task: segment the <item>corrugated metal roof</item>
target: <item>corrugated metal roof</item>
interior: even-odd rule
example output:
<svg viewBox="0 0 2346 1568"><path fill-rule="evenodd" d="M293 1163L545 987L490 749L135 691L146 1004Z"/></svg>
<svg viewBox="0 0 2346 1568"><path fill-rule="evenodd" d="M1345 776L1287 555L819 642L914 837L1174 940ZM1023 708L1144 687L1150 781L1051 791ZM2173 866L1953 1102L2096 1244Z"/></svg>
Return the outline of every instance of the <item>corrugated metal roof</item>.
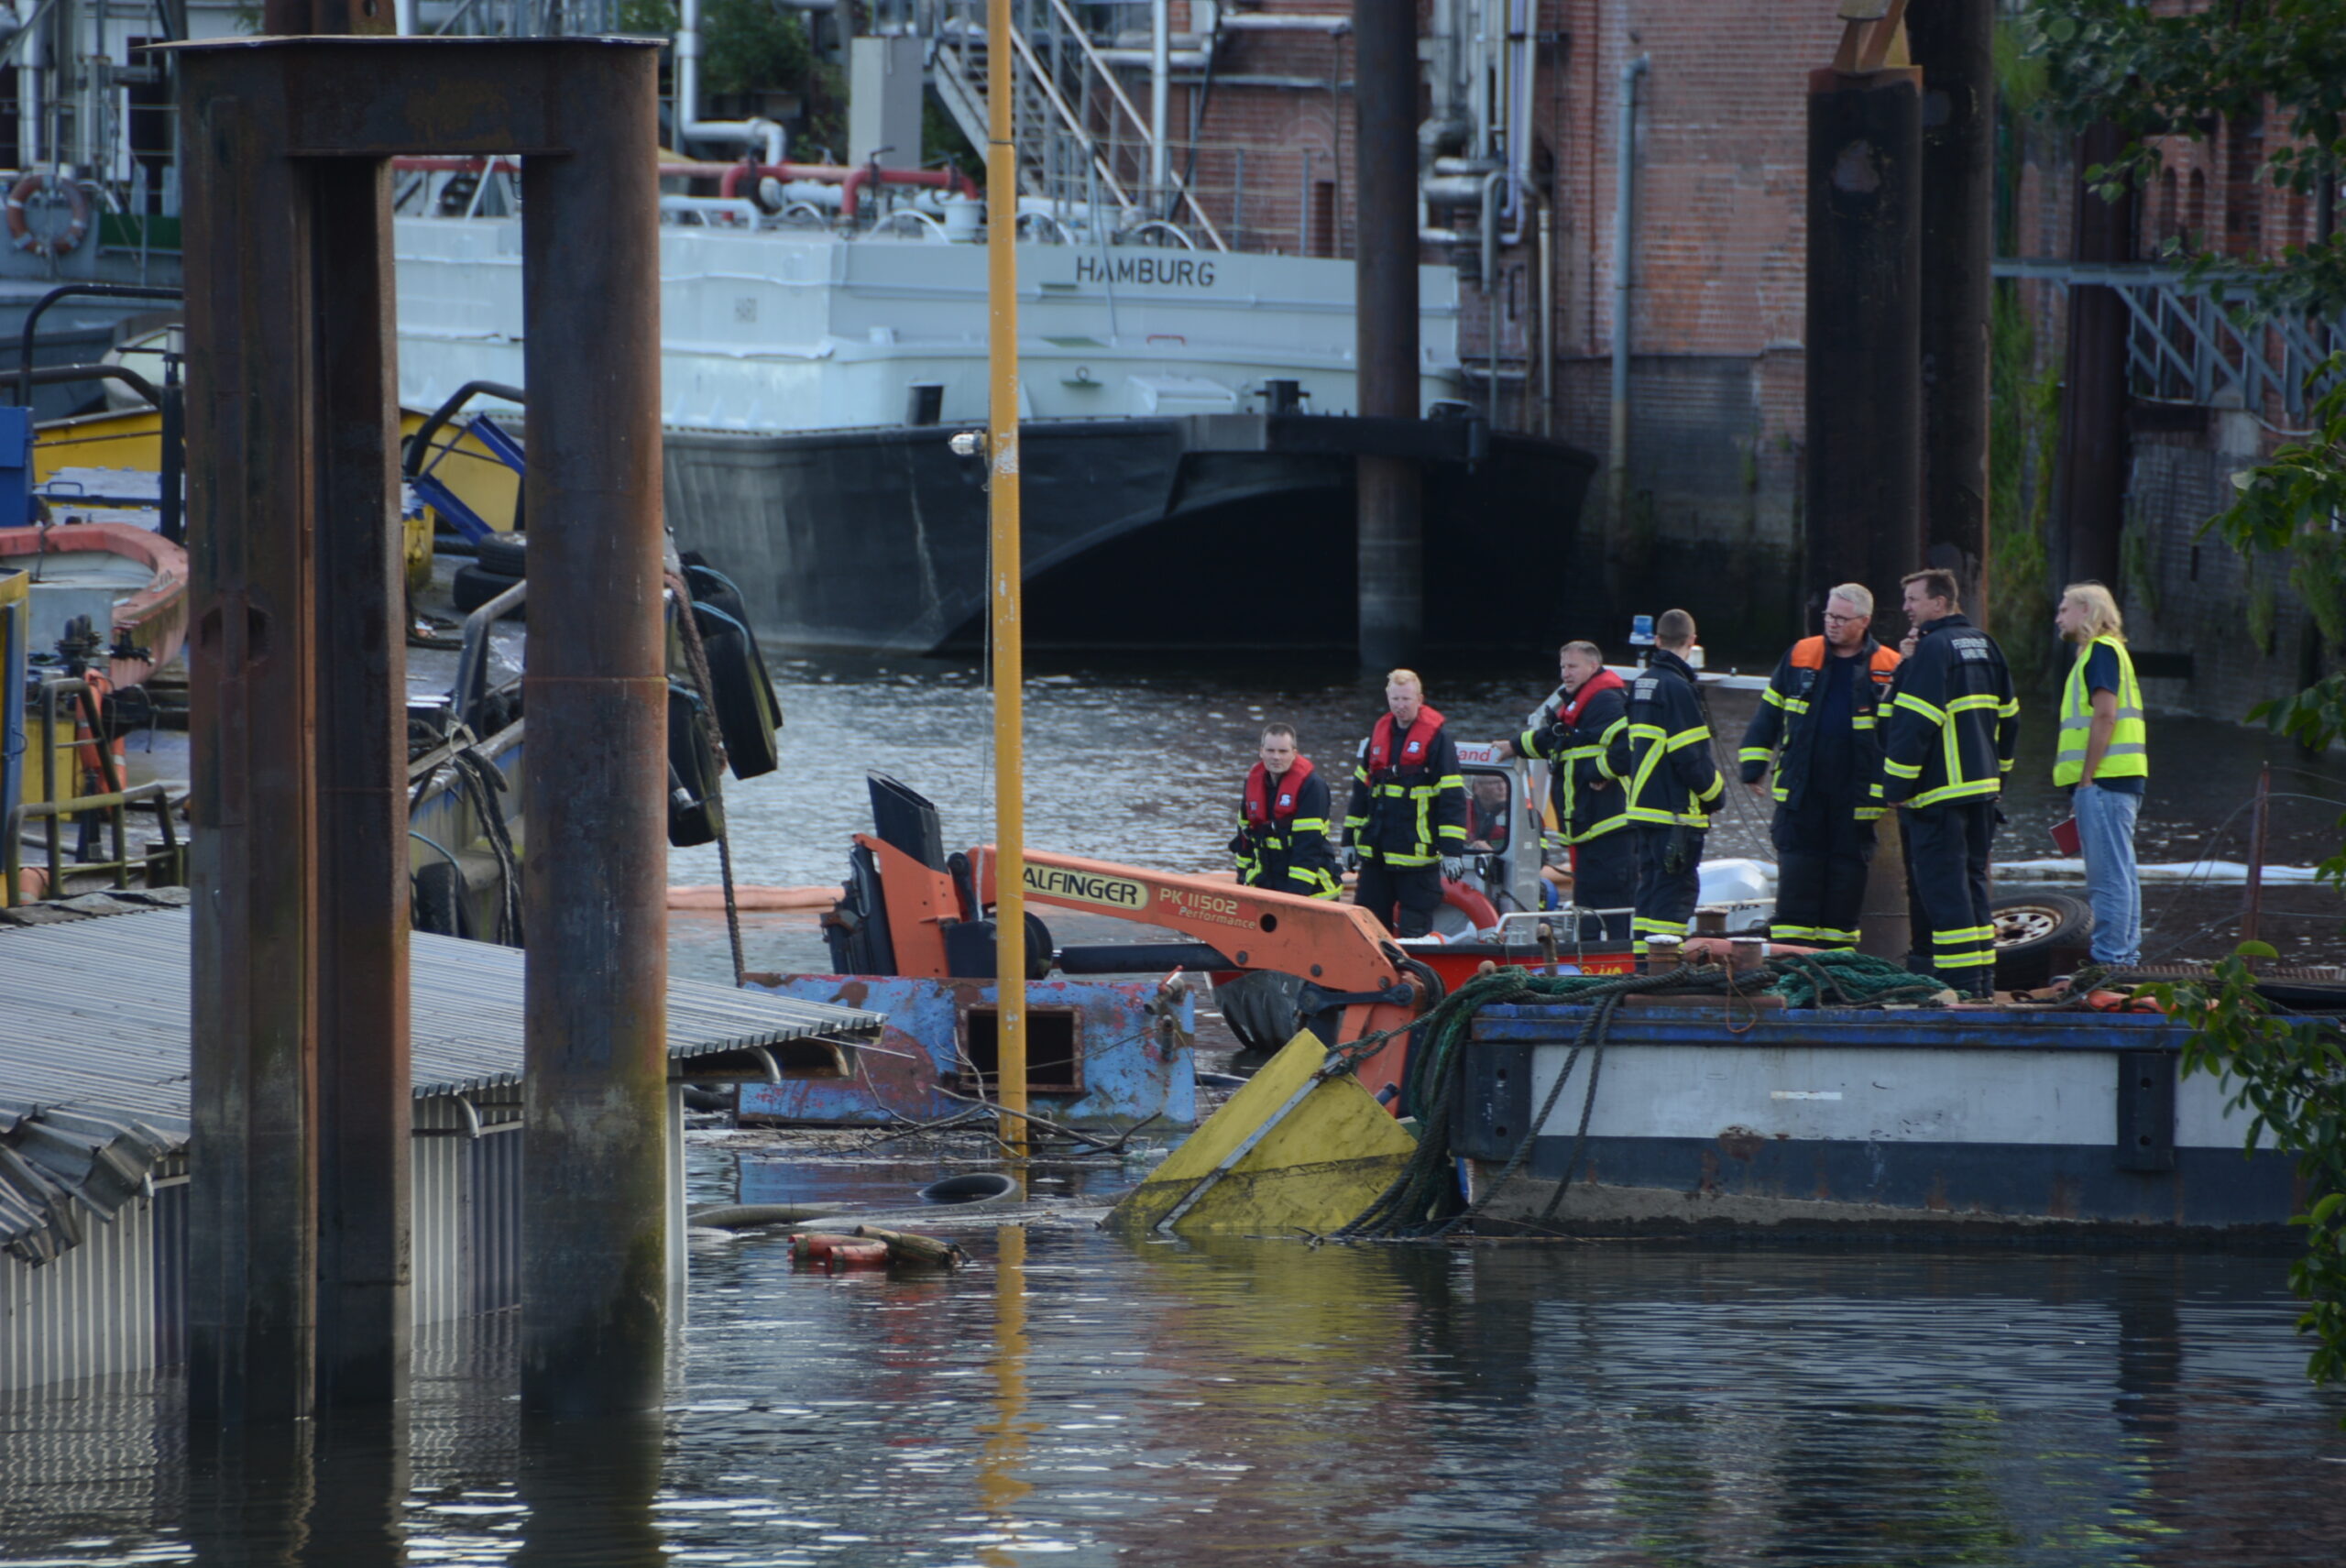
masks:
<svg viewBox="0 0 2346 1568"><path fill-rule="evenodd" d="M0 927L0 1248L38 1263L73 1245L80 1229L63 1198L71 1192L108 1215L137 1188L155 1163L185 1143L189 1131L190 915L179 909L17 928ZM418 1098L449 1096L520 1083L523 1072L523 951L416 932L411 946L412 1082ZM878 1014L673 978L668 988L669 1056L679 1062L801 1040L872 1038L885 1020Z"/></svg>

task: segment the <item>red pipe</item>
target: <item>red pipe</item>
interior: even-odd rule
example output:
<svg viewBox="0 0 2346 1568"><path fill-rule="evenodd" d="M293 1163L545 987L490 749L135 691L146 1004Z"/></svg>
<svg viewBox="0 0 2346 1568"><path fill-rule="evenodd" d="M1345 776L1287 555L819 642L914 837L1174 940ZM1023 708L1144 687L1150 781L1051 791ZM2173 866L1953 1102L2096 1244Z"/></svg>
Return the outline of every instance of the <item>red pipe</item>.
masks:
<svg viewBox="0 0 2346 1568"><path fill-rule="evenodd" d="M852 171L843 166L792 164L761 165L746 161L725 164L720 180L720 197L736 200L743 179L811 180L836 184L849 178Z"/></svg>

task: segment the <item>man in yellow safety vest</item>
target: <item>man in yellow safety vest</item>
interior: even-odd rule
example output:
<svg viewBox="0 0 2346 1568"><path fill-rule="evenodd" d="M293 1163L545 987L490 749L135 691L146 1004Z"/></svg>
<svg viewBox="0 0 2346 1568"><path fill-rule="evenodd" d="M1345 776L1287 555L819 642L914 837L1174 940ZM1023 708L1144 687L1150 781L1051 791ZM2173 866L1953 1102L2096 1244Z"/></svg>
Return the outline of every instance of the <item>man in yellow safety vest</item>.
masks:
<svg viewBox="0 0 2346 1568"><path fill-rule="evenodd" d="M2070 790L2095 922L2090 951L2096 964L2129 968L2140 961L2141 901L2133 835L2148 777L2147 740L2141 693L2124 639L2122 618L2109 589L2098 582L2082 582L2065 588L2055 617L2058 630L2077 646L2063 692L2054 783Z"/></svg>

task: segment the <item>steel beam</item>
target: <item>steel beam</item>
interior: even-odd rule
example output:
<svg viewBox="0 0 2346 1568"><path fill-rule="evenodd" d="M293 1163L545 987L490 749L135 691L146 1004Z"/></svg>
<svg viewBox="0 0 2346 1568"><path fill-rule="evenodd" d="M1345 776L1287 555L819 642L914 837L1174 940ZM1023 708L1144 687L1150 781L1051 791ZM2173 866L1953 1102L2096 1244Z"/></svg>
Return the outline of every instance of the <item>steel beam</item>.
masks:
<svg viewBox="0 0 2346 1568"><path fill-rule="evenodd" d="M1924 543L1927 562L1957 572L1968 614L1986 625L1990 527L1988 512L1990 303L1992 288L1994 89L1992 0L1938 0L1908 9L1906 24L1914 61L1924 73L1922 113L1920 346L1922 376Z"/></svg>
<svg viewBox="0 0 2346 1568"><path fill-rule="evenodd" d="M1921 506L1920 312L1921 78L1917 70L1888 67L1858 72L1827 67L1809 80L1806 434L1806 532L1803 571L1804 616L1820 615L1826 589L1852 579L1872 587L1880 603L1894 603L1898 578L1920 566L1924 553ZM1878 617L1878 632L1895 633Z"/></svg>
<svg viewBox="0 0 2346 1568"><path fill-rule="evenodd" d="M1358 412L1364 416L1419 419L1420 337L1416 195L1417 12L1411 0L1354 0L1354 27L1356 42L1355 312ZM1357 458L1358 654L1365 668L1381 670L1414 660L1423 633L1421 476L1414 463L1381 455Z"/></svg>
<svg viewBox="0 0 2346 1568"><path fill-rule="evenodd" d="M281 82L219 82L203 56L188 55L182 94L192 633L190 653L193 899L189 1406L196 1424L295 1420L312 1409L315 1282L316 863L311 739L314 718L311 508L313 499L312 356L301 350L310 318L306 177L280 154Z"/></svg>
<svg viewBox="0 0 2346 1568"><path fill-rule="evenodd" d="M579 628L587 634L534 638L523 679L532 845L524 907L532 956L528 972L522 1387L525 1408L562 1415L646 1408L660 1402L664 1346L665 878L666 690L662 609L662 466L654 51L639 48L576 60L556 105L569 157L523 159L523 261L530 456L531 602L533 626Z"/></svg>

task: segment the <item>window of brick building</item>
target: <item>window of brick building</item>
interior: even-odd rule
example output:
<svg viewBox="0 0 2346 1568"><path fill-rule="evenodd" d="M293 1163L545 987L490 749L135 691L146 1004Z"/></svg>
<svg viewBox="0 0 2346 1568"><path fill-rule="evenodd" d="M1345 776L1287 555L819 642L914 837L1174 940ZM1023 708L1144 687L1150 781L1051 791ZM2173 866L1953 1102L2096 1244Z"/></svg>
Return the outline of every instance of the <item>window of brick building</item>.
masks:
<svg viewBox="0 0 2346 1568"><path fill-rule="evenodd" d="M2194 249L2206 249L2209 240L2207 179L2204 170L2195 168L2189 175L2188 187L2189 194L2186 209L2187 247Z"/></svg>
<svg viewBox="0 0 2346 1568"><path fill-rule="evenodd" d="M2235 255L2253 255L2262 248L2263 189L2256 179L2264 150L2264 121L2260 112L2230 118L2225 128L2225 249Z"/></svg>
<svg viewBox="0 0 2346 1568"><path fill-rule="evenodd" d="M1336 254L1335 187L1333 181L1315 181L1311 188L1308 254L1320 258L1332 258Z"/></svg>
<svg viewBox="0 0 2346 1568"><path fill-rule="evenodd" d="M2181 214L2178 209L2178 183L2174 169L2164 170L2160 177L2157 218L2157 236L2162 244L2179 238L2182 231Z"/></svg>

